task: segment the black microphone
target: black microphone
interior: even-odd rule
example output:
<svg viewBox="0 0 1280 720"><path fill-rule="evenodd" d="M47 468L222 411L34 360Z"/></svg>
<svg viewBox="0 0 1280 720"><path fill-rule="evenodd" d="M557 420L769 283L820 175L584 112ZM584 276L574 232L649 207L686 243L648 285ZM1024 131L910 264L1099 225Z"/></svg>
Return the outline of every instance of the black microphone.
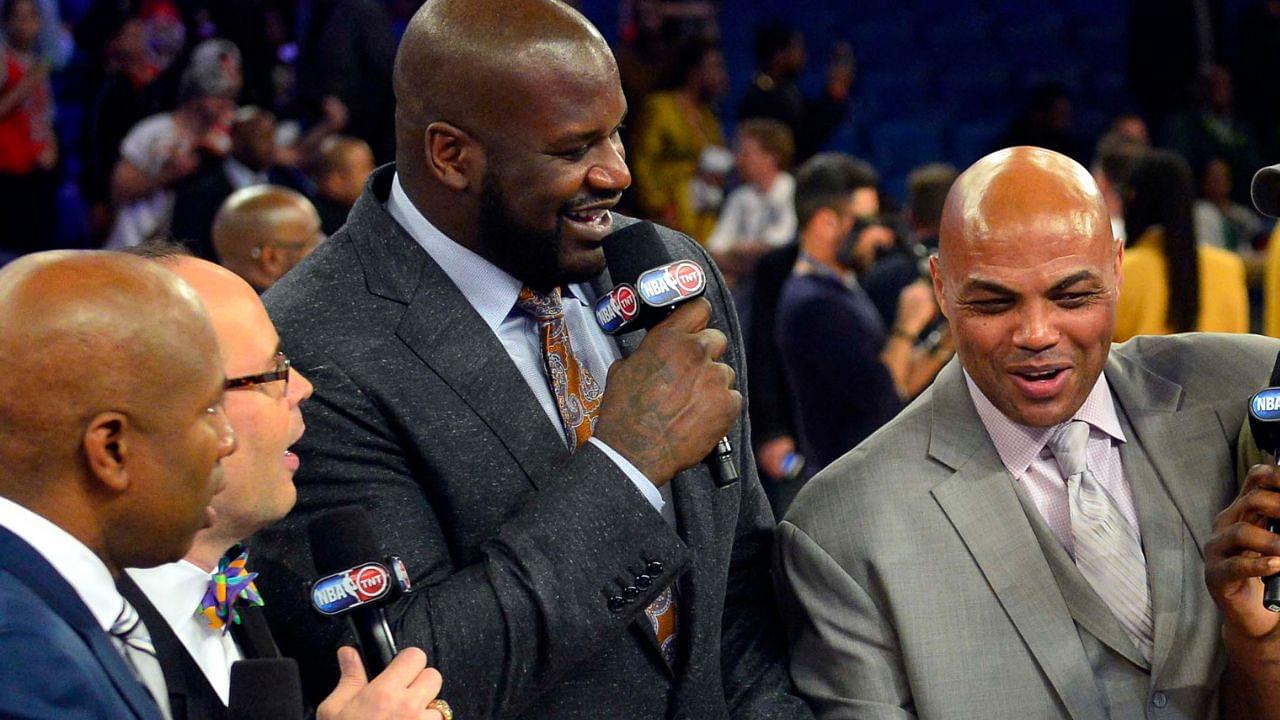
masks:
<svg viewBox="0 0 1280 720"><path fill-rule="evenodd" d="M292 658L258 658L238 660L231 665L228 717L269 720L304 720L304 705L298 666Z"/></svg>
<svg viewBox="0 0 1280 720"><path fill-rule="evenodd" d="M706 270L694 260L672 258L653 223L638 222L609 234L602 243L607 265L615 287L597 300L594 307L597 322L606 333L616 335L652 327L664 319L680 305L703 294L706 287ZM739 479L739 472L732 456L732 447L727 437L723 437L708 459L718 486L722 487L730 485Z"/></svg>
<svg viewBox="0 0 1280 720"><path fill-rule="evenodd" d="M364 666L369 678L381 673L396 655L397 649L383 608L399 595L409 590L409 580L402 563L395 556L385 561L373 534L368 513L362 507L347 506L327 512L308 524L311 551L319 578L312 586L311 597L313 608L321 614L332 617L348 617L355 630Z"/></svg>
<svg viewBox="0 0 1280 720"><path fill-rule="evenodd" d="M1280 354L1278 356L1270 378L1269 386L1250 397L1248 421L1256 446L1262 451L1275 457L1280 449ZM1273 612L1280 612L1280 572L1263 578L1264 586L1263 606ZM1280 519L1268 518L1267 527L1269 532L1280 534Z"/></svg>

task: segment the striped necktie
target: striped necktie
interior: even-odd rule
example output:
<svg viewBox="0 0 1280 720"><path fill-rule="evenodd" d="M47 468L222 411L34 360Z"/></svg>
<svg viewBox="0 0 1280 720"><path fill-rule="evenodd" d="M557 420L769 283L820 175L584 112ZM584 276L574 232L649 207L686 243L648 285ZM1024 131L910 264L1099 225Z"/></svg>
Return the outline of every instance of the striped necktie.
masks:
<svg viewBox="0 0 1280 720"><path fill-rule="evenodd" d="M1075 562L1081 573L1110 609L1144 658L1150 663L1153 643L1153 621L1144 555L1138 533L1121 513L1111 496L1087 467L1086 451L1090 425L1085 421L1076 420L1067 423L1055 430L1048 443L1067 482Z"/></svg>
<svg viewBox="0 0 1280 720"><path fill-rule="evenodd" d="M593 433L603 392L586 366L579 363L573 352L568 327L564 318L561 290L557 288L546 294L523 288L518 297L516 307L537 321L543 349L544 365L564 429L569 450L573 451L585 444ZM663 656L669 665L673 666L676 655L677 625L677 605L672 586L668 586L646 609L646 615L653 629Z"/></svg>
<svg viewBox="0 0 1280 720"><path fill-rule="evenodd" d="M134 673L160 708L162 715L167 718L171 717L167 687L155 650L148 631L134 607L122 597L122 607L108 632L115 639L123 657Z"/></svg>

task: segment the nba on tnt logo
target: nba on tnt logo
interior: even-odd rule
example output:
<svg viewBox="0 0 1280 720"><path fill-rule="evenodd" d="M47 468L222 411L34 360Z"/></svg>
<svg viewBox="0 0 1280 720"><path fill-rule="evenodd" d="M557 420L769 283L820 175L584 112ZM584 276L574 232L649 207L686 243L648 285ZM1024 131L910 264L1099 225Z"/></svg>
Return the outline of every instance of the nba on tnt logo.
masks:
<svg viewBox="0 0 1280 720"><path fill-rule="evenodd" d="M391 586L391 576L389 571L380 563L367 563L358 567L322 578L312 586L312 603L316 610L326 615L337 615L373 601L387 594Z"/></svg>
<svg viewBox="0 0 1280 720"><path fill-rule="evenodd" d="M625 283L617 286L597 300L594 309L598 325L607 333L615 333L625 330L625 326L638 316L640 308L640 298L634 287Z"/></svg>
<svg viewBox="0 0 1280 720"><path fill-rule="evenodd" d="M682 260L657 267L642 274L637 281L639 293L644 303L653 307L666 308L699 295L704 291L706 280L703 268L694 261Z"/></svg>

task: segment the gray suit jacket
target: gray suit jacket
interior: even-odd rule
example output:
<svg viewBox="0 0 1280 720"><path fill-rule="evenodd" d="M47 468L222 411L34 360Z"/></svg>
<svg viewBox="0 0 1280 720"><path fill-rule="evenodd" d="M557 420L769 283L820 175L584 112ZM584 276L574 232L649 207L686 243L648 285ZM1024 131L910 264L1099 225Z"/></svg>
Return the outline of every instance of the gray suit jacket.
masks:
<svg viewBox="0 0 1280 720"><path fill-rule="evenodd" d="M792 643L792 674L798 689L821 718L1024 718L1213 717L1217 714L1216 688L1224 665L1217 612L1204 586L1202 552L1215 516L1237 493L1233 454L1249 395L1265 384L1280 343L1255 336L1190 335L1139 338L1113 348L1105 369L1128 440L1120 452L1132 488L1147 560L1155 622L1154 657L1149 676L1131 643L1010 478L974 408L957 361L946 366L932 387L891 423L820 474L800 494L779 529L777 572Z"/></svg>
<svg viewBox="0 0 1280 720"><path fill-rule="evenodd" d="M783 637L769 580L774 524L752 462L746 413L730 432L743 480L719 489L701 465L672 480L678 529L665 522L615 464L592 444L571 455L497 338L438 266L384 211L393 168L377 170L344 227L266 295L266 304L292 360L315 383L314 397L302 408L309 429L299 445L298 506L285 520L252 542L281 650L301 661L313 700L332 688L334 651L346 628L323 621L309 609L302 581L313 576L305 524L324 510L353 502L371 509L384 551L402 556L414 578L415 592L389 610L399 645L421 647L446 678L443 692L460 718L810 718L804 703L789 693ZM741 335L727 292L706 253L685 237L663 230L670 251L712 269L707 294L715 309L712 323L732 338L725 358L743 377ZM678 577L683 661L673 671L663 662L642 609ZM608 599L630 589L636 596L625 607L611 608ZM625 355L640 339L623 340Z"/></svg>

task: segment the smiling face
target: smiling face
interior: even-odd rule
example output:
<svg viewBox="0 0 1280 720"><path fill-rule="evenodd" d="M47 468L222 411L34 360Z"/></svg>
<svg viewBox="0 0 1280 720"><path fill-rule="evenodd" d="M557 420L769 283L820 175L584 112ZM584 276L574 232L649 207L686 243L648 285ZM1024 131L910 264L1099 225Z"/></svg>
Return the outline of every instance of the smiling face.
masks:
<svg viewBox="0 0 1280 720"><path fill-rule="evenodd" d="M1079 409L1095 384L1108 356L1119 289L1122 245L1114 241L1102 197L1085 169L1062 155L1032 148L1015 148L986 156L962 175L948 197L944 214L939 255L931 263L935 293L950 326L962 364L986 397L1012 421L1042 428L1066 421Z"/></svg>
<svg viewBox="0 0 1280 720"><path fill-rule="evenodd" d="M612 229L611 208L631 181L619 132L627 107L611 56L572 71L550 68L516 80L512 90L524 99L514 106L521 109L490 137L484 138L487 161L481 190L479 240L483 254L501 268L535 288L545 290L562 283L581 282L594 277L604 269L603 239Z"/></svg>

